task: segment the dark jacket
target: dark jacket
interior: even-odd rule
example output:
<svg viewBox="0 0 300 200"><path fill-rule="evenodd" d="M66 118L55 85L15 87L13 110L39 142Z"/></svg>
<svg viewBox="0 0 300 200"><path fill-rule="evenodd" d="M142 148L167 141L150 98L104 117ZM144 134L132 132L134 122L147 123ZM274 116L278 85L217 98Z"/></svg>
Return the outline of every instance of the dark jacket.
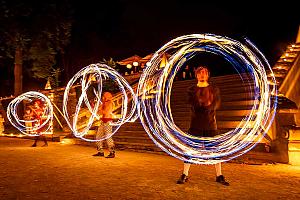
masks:
<svg viewBox="0 0 300 200"><path fill-rule="evenodd" d="M196 136L204 136L202 132L210 132L214 133L217 129L216 116L216 111L219 107L221 102L219 89L211 85L204 87L197 87L196 85L188 88L188 103L191 105L192 113L190 126L189 133Z"/></svg>

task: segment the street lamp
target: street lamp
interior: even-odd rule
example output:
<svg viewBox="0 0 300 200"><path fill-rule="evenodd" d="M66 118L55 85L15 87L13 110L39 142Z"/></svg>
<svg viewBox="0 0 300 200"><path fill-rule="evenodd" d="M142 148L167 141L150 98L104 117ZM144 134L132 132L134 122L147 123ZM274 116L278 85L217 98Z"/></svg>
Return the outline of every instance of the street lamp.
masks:
<svg viewBox="0 0 300 200"><path fill-rule="evenodd" d="M132 66L131 64L127 64L126 66L129 70L130 68L131 70Z"/></svg>
<svg viewBox="0 0 300 200"><path fill-rule="evenodd" d="M138 68L139 63L135 61L134 63L133 61L134 71L135 72L139 71L138 70L137 68Z"/></svg>
<svg viewBox="0 0 300 200"><path fill-rule="evenodd" d="M128 70L129 68L128 74L132 74L129 72L133 72L131 71L132 65L131 64L127 64L126 66Z"/></svg>

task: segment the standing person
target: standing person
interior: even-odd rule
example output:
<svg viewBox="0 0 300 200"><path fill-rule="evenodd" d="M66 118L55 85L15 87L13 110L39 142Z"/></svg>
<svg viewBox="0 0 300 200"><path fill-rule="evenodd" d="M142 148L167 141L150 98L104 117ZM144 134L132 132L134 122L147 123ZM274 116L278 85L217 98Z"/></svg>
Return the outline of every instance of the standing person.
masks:
<svg viewBox="0 0 300 200"><path fill-rule="evenodd" d="M32 110L30 108L26 108L25 111L25 115L24 113L23 119L26 120L25 125L26 126L26 130L27 134L31 134L33 133L32 126L32 121L34 118Z"/></svg>
<svg viewBox="0 0 300 200"><path fill-rule="evenodd" d="M214 137L217 133L216 113L216 109L220 106L220 101L219 89L209 84L208 80L209 78L209 71L207 67L199 66L195 71L195 75L197 79L197 84L189 88L188 93L188 100L191 105L192 110L192 114L190 126L188 133L191 135L201 137ZM188 176L191 163L187 162L184 162L184 167L183 172L179 179L178 178L177 184L182 184L188 180ZM219 164L215 164L216 174L216 182L220 183L227 186L229 185L222 174L221 167L221 163L217 163Z"/></svg>
<svg viewBox="0 0 300 200"><path fill-rule="evenodd" d="M113 95L109 92L104 92L102 96L102 103L99 109L100 115L100 124L97 131L96 136L97 140L111 134L112 132L112 125L111 127L110 123L112 120L113 103L112 101ZM106 139L107 146L110 153L105 157L108 158L114 158L115 156L115 147L113 139L111 137ZM100 141L96 142L98 153L97 153L92 156L104 156L103 145L103 141Z"/></svg>
<svg viewBox="0 0 300 200"><path fill-rule="evenodd" d="M192 72L190 67L188 66L190 65L186 65L183 70L182 75L183 80L190 80L192 77Z"/></svg>
<svg viewBox="0 0 300 200"><path fill-rule="evenodd" d="M45 114L45 108L43 103L42 100L38 99L34 101L33 102L33 107L31 108L33 112L34 118L36 122L35 122L34 126L38 127L39 126L43 123L46 117ZM49 146L48 145L46 138L44 134L44 128L42 127L36 131L38 135L38 136L35 137L35 141L32 147L36 147L37 145L38 140L41 139L45 142L44 143L43 147Z"/></svg>

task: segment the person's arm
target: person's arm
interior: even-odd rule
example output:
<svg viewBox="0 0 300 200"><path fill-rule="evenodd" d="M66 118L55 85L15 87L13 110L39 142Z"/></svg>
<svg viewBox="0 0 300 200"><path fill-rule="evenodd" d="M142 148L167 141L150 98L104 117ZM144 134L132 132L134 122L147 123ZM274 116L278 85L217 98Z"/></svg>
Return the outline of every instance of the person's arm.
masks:
<svg viewBox="0 0 300 200"><path fill-rule="evenodd" d="M194 91L195 93L194 88L193 86L191 87L189 87L187 91L187 103L192 104L194 103L194 94L195 96Z"/></svg>
<svg viewBox="0 0 300 200"><path fill-rule="evenodd" d="M47 119L46 111L46 107L43 107L42 109L42 113L41 118L43 119Z"/></svg>
<svg viewBox="0 0 300 200"><path fill-rule="evenodd" d="M216 110L220 108L221 103L220 90L216 87L214 87L214 96L213 105L213 109Z"/></svg>
<svg viewBox="0 0 300 200"><path fill-rule="evenodd" d="M98 115L102 115L103 113L103 102L99 107L98 111Z"/></svg>

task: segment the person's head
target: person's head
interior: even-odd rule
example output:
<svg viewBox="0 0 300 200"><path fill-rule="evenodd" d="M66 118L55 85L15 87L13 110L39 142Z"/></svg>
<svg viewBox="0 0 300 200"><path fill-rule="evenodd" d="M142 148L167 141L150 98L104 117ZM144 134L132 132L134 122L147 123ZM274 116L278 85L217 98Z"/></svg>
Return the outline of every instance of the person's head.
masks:
<svg viewBox="0 0 300 200"><path fill-rule="evenodd" d="M35 108L39 108L43 106L43 104L41 100L39 99L37 99L33 101L33 105Z"/></svg>
<svg viewBox="0 0 300 200"><path fill-rule="evenodd" d="M197 67L195 71L195 75L199 83L200 82L207 82L209 78L209 74L210 76L208 68L204 66L200 66L198 67Z"/></svg>
<svg viewBox="0 0 300 200"><path fill-rule="evenodd" d="M108 101L112 101L113 96L112 95L110 92L104 92L102 96L102 101L105 101L103 102Z"/></svg>

